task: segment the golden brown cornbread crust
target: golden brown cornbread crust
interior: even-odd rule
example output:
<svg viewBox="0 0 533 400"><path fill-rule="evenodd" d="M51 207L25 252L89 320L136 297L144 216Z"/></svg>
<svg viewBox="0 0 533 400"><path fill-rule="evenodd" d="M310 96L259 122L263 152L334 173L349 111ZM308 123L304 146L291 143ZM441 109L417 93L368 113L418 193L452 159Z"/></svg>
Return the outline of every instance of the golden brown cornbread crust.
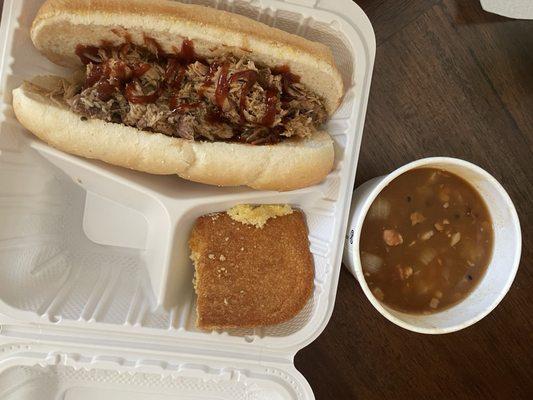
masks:
<svg viewBox="0 0 533 400"><path fill-rule="evenodd" d="M180 42L176 43L179 37L187 37L195 43L197 53L202 56L210 56L212 46L222 46L238 54L245 54L251 59L271 66L288 65L294 73L300 75L303 83L324 98L327 109L331 116L340 103L344 90L341 76L334 63L330 49L323 45L271 27L243 16L207 7L163 0L47 0L40 9L34 21L32 29L32 39L36 47L54 62L65 65L73 65L76 61L74 54L76 41L86 44L100 45L101 40L115 41L124 40L110 31L118 26L127 30L134 43L142 43L145 32L160 41L164 48L169 50L174 46L179 47Z"/></svg>
<svg viewBox="0 0 533 400"><path fill-rule="evenodd" d="M314 269L307 236L307 229L303 213L298 210L291 214L269 220L264 227L260 229L234 221L224 212L200 217L193 228L189 243L196 270L195 282L196 282L198 326L203 329L219 329L253 327L277 324L293 318L304 306L312 294L313 289Z"/></svg>

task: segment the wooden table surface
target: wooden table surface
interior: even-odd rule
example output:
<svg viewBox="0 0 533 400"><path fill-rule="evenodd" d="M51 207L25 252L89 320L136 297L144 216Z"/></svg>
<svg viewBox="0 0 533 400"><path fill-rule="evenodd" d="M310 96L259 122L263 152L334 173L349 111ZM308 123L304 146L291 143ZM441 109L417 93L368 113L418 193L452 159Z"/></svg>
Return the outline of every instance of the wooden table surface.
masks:
<svg viewBox="0 0 533 400"><path fill-rule="evenodd" d="M360 0L360 4L374 25L378 45L356 185L415 159L439 155L459 157L476 163L494 175L507 189L517 208L522 223L523 241L522 262L515 281L508 295L490 315L475 325L460 332L437 336L415 334L397 327L380 316L366 299L354 278L344 268L341 273L335 309L331 320L321 336L296 356L296 365L309 381L318 399L520 399L533 398L533 295L533 211L533 21L512 20L483 12L477 0Z"/></svg>
<svg viewBox="0 0 533 400"><path fill-rule="evenodd" d="M390 323L373 308L352 276L344 268L341 273L334 313L321 337L296 355L296 366L310 382L317 399L506 399L533 398L533 303L533 189L533 21L512 20L483 12L477 0L358 0L374 26L378 46L356 182L356 186L418 158L441 155L458 157L478 164L492 174L503 184L517 207L522 226L523 240L522 261L514 283L502 303L488 316L470 328L452 334L433 336L412 333Z"/></svg>

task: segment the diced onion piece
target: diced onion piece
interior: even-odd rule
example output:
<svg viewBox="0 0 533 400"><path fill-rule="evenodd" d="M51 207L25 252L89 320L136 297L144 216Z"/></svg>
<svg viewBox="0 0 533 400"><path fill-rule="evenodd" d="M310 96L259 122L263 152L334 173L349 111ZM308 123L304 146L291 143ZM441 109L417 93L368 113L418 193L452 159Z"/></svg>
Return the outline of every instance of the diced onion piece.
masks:
<svg viewBox="0 0 533 400"><path fill-rule="evenodd" d="M436 309L438 307L439 303L439 299L435 298L432 298L432 299L429 304L429 305L432 309Z"/></svg>
<svg viewBox="0 0 533 400"><path fill-rule="evenodd" d="M417 294L422 295L428 293L431 288L431 287L427 282L419 280L419 281L415 283L415 290Z"/></svg>
<svg viewBox="0 0 533 400"><path fill-rule="evenodd" d="M446 208L447 208L446 203L449 207L449 202L450 198L449 194L442 192L439 195L439 199L444 203L443 207Z"/></svg>
<svg viewBox="0 0 533 400"><path fill-rule="evenodd" d="M460 232L457 232L452 235L450 244L452 247L456 245L461 240L461 236Z"/></svg>
<svg viewBox="0 0 533 400"><path fill-rule="evenodd" d="M372 219L386 219L389 217L391 210L391 205L389 201L379 197L373 202L368 212L368 217Z"/></svg>
<svg viewBox="0 0 533 400"><path fill-rule="evenodd" d="M444 226L442 222L436 222L434 225L435 229L440 232L444 230Z"/></svg>
<svg viewBox="0 0 533 400"><path fill-rule="evenodd" d="M380 257L370 253L365 252L361 252L361 261L363 269L367 272L372 273L378 273L383 264L383 259Z"/></svg>
<svg viewBox="0 0 533 400"><path fill-rule="evenodd" d="M428 240L432 237L434 236L434 231L432 230L424 232L420 235L420 239L424 241Z"/></svg>
<svg viewBox="0 0 533 400"><path fill-rule="evenodd" d="M410 214L411 225L413 226L423 222L427 219L419 212L414 212Z"/></svg>
<svg viewBox="0 0 533 400"><path fill-rule="evenodd" d="M383 232L383 239L387 246L397 246L402 244L403 242L403 238L401 234L397 231L394 229L385 229Z"/></svg>
<svg viewBox="0 0 533 400"><path fill-rule="evenodd" d="M428 183L432 184L436 183L438 178L438 174L436 170L435 172L434 170L428 179Z"/></svg>
<svg viewBox="0 0 533 400"><path fill-rule="evenodd" d="M374 288L372 291L373 295L380 301L383 301L384 299L384 294L380 288Z"/></svg>
<svg viewBox="0 0 533 400"><path fill-rule="evenodd" d="M424 265L429 265L431 262L435 257L437 253L434 249L430 248L426 248L422 250L420 254L419 259Z"/></svg>

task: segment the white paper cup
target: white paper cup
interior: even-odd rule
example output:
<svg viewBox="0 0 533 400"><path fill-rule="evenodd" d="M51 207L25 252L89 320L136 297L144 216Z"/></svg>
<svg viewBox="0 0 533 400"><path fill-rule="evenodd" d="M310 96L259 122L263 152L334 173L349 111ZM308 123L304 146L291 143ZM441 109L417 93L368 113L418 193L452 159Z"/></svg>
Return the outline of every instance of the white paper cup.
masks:
<svg viewBox="0 0 533 400"><path fill-rule="evenodd" d="M483 318L497 306L509 289L517 272L521 251L521 230L516 210L509 196L497 180L484 170L473 164L459 159L443 157L436 157L417 160L399 168L388 175L375 178L357 188L353 196L344 254L344 263L359 282L365 294L373 305L381 314L394 323L406 329L417 332L431 334L440 334L452 332L468 327ZM456 174L471 184L484 199L491 216L494 230L494 247L491 261L484 276L475 289L461 302L446 310L428 315L417 315L404 313L394 310L379 302L370 291L363 274L360 258L359 241L364 220L368 210L380 192L394 179L405 172L419 167L436 168Z"/></svg>

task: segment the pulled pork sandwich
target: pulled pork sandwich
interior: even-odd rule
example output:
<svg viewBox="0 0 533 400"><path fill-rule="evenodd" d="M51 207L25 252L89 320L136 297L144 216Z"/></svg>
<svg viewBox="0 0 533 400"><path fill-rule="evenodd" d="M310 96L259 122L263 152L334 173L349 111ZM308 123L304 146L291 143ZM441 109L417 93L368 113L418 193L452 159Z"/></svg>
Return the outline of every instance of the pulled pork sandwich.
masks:
<svg viewBox="0 0 533 400"><path fill-rule="evenodd" d="M343 92L342 80L328 48L238 15L205 7L164 0L47 0L34 19L31 36L36 47L54 63L78 69L71 78L38 77L13 91L13 104L17 118L27 129L52 146L70 153L153 174L176 174L186 179L214 185L229 186L245 185L263 190L291 190L321 182L332 168L334 155L332 139L319 129L339 105Z"/></svg>

